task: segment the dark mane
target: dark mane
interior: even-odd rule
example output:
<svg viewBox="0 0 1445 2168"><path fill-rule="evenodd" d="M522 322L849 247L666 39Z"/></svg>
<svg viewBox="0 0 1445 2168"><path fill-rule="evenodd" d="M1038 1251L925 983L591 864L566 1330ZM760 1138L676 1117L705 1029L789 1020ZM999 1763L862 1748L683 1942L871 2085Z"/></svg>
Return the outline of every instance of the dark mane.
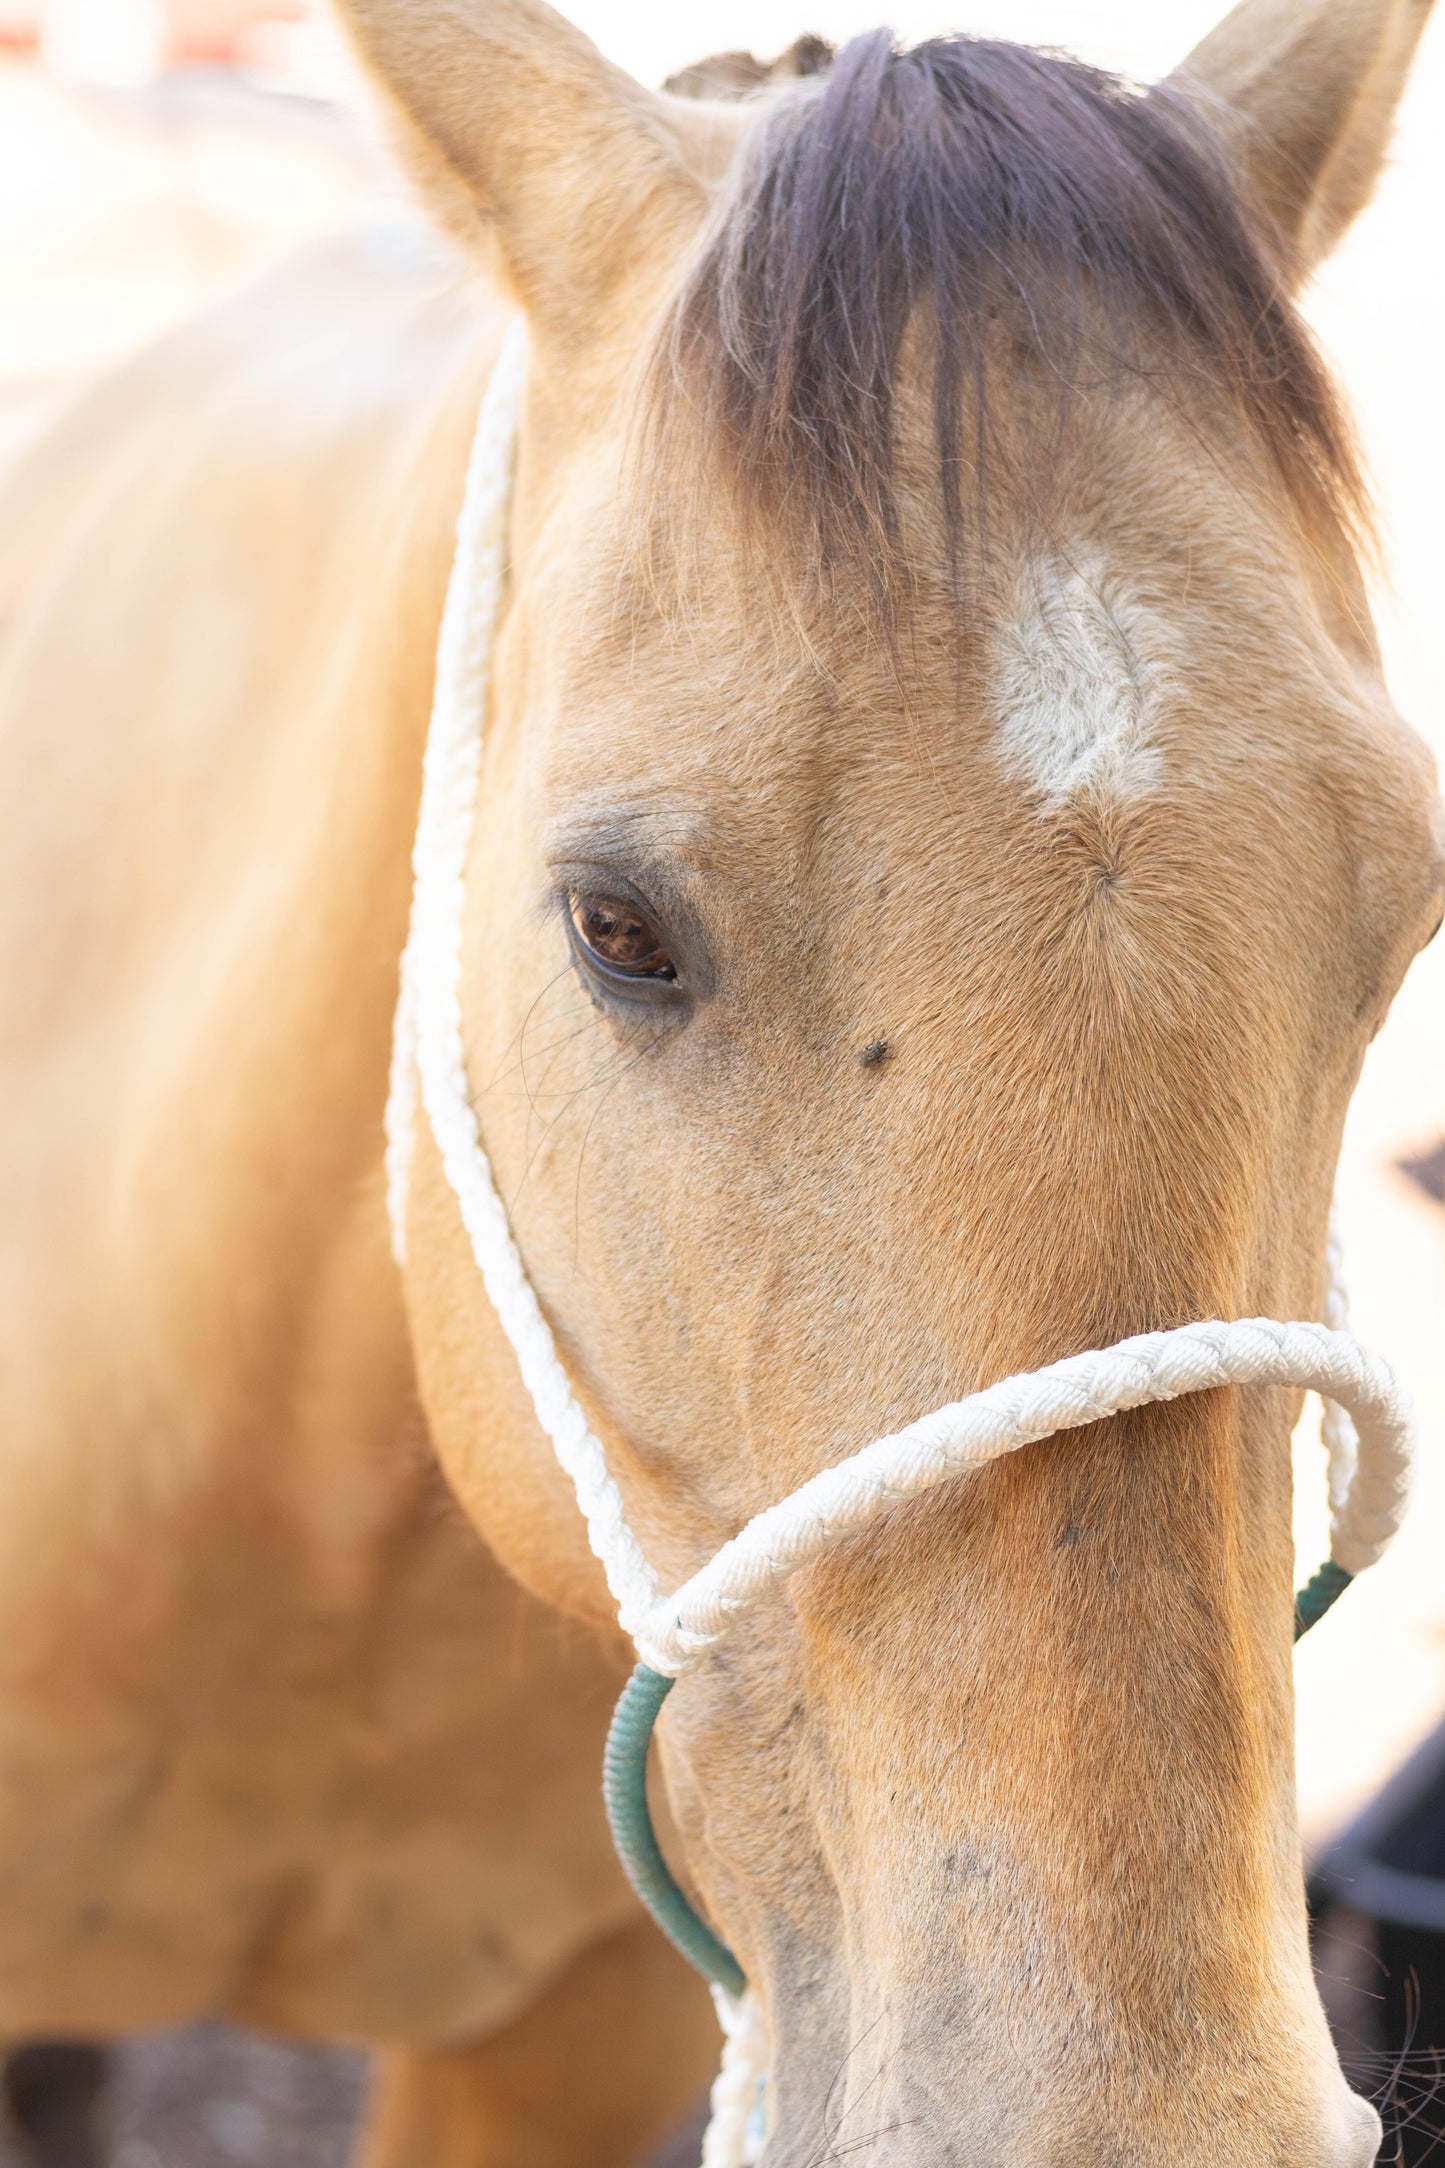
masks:
<svg viewBox="0 0 1445 2168"><path fill-rule="evenodd" d="M988 391L1003 326L1014 349L1036 357L1059 421L1082 385L1147 375L1179 390L1193 374L1243 418L1305 515L1363 533L1361 479L1331 383L1263 242L1252 231L1218 152L1178 102L1070 59L984 38L937 38L905 53L881 30L846 45L818 89L787 98L761 122L748 168L683 296L659 365L664 401L701 414L745 503L804 521L826 564L842 552L886 566L900 537L894 427L904 333L922 337L951 552L957 565L968 513L978 511L994 454Z"/></svg>

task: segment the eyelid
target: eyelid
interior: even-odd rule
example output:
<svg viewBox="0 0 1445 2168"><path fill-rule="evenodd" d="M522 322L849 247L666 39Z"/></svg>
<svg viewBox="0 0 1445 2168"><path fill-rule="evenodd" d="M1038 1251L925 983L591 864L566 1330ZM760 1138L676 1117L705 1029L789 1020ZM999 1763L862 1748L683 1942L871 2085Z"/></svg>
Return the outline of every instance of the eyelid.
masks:
<svg viewBox="0 0 1445 2168"><path fill-rule="evenodd" d="M653 924L663 915L650 898L624 873L605 864L579 861L558 863L552 868L547 897L547 909L567 912L574 895L595 895L633 910Z"/></svg>

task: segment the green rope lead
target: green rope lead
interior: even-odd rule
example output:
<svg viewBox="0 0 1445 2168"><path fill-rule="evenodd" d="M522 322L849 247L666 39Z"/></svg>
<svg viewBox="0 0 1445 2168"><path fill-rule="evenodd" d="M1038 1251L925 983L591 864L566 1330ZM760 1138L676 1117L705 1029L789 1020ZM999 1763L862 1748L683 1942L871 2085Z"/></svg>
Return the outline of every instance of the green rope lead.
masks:
<svg viewBox="0 0 1445 2168"><path fill-rule="evenodd" d="M1328 1559L1297 1593L1295 1600L1295 1642L1320 1620L1349 1585L1354 1576L1332 1559Z"/></svg>
<svg viewBox="0 0 1445 2168"><path fill-rule="evenodd" d="M658 1844L649 1809L646 1786L648 1749L658 1713L676 1681L639 1662L625 1688L614 1713L604 1753L603 1792L613 1840L628 1879L660 1928L688 1960L735 1999L742 1996L747 1982L735 1957L700 1917L672 1875Z"/></svg>
<svg viewBox="0 0 1445 2168"><path fill-rule="evenodd" d="M603 1791L614 1844L632 1886L656 1922L677 1948L707 1977L736 1999L745 1991L745 1977L735 1957L697 1913L672 1874L659 1847L649 1811L646 1784L648 1750L658 1714L675 1680L639 1663L620 1698L609 1732L604 1757ZM1331 1559L1295 1595L1295 1641L1316 1624L1354 1578Z"/></svg>

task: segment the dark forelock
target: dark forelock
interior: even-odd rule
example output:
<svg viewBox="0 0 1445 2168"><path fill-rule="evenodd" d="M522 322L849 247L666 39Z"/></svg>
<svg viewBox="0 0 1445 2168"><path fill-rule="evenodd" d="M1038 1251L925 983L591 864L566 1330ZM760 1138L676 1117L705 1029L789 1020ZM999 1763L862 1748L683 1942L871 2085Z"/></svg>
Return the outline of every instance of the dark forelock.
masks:
<svg viewBox="0 0 1445 2168"><path fill-rule="evenodd" d="M956 559L970 511L979 508L989 463L990 327L1001 322L1041 363L1062 414L1082 382L1158 374L1177 401L1193 375L1231 403L1304 512L1358 526L1362 499L1356 466L1330 381L1282 283L1279 252L1249 223L1218 150L1168 91L1145 92L1075 60L989 39L941 37L904 52L881 30L847 44L817 90L791 94L759 122L749 161L681 301L661 362L665 396L704 420L744 498L802 520L825 557L840 551L884 562L900 538L895 469L896 381L905 332L918 331L929 369L944 513Z"/></svg>

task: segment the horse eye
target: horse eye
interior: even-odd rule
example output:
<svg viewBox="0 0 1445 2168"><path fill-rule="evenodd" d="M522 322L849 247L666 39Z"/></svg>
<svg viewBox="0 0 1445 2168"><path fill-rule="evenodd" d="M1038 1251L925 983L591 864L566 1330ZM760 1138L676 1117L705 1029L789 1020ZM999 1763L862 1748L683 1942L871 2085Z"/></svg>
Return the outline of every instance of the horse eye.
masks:
<svg viewBox="0 0 1445 2168"><path fill-rule="evenodd" d="M581 947L607 971L635 979L675 981L677 972L654 927L632 907L597 895L574 892L569 896L569 912L573 930Z"/></svg>

